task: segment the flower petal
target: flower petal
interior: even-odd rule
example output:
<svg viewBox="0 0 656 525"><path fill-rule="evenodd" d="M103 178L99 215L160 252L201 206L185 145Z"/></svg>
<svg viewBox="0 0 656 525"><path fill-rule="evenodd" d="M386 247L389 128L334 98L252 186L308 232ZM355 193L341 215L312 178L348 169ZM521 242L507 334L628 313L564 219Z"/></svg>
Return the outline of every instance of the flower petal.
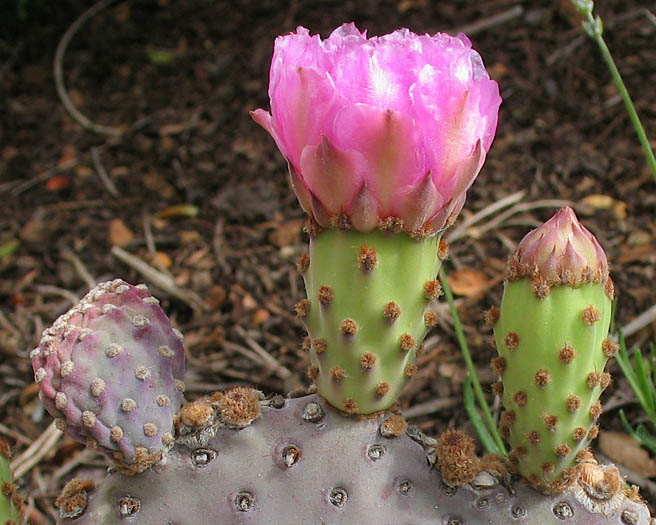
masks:
<svg viewBox="0 0 656 525"><path fill-rule="evenodd" d="M320 144L306 146L301 154L300 167L304 182L309 188L312 193L323 205L329 214L337 215L348 205L355 196L362 184L360 173L362 169L357 154L343 151L331 144L325 136Z"/></svg>

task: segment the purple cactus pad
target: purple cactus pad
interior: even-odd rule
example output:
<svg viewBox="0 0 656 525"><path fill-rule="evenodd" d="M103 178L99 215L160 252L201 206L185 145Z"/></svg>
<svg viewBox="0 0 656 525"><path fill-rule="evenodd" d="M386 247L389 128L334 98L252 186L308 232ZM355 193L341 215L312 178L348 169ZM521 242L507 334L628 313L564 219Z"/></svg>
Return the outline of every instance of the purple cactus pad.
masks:
<svg viewBox="0 0 656 525"><path fill-rule="evenodd" d="M128 470L141 471L156 462L173 443L173 417L182 404L184 364L184 350L181 333L174 328L154 297L149 294L145 285L133 286L119 279L99 284L86 295L80 303L58 318L51 328L45 330L38 348L30 352L36 381L41 389L41 396L47 409L57 420L58 427L76 439L109 454Z"/></svg>

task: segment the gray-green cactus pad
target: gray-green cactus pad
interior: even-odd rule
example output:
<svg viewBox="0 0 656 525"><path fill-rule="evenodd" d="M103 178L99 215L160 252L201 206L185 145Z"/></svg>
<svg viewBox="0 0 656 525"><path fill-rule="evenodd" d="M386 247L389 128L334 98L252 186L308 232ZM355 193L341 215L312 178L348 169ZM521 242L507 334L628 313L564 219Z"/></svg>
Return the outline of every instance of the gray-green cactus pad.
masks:
<svg viewBox="0 0 656 525"><path fill-rule="evenodd" d="M262 404L261 417L241 431L220 427L214 435L200 430L198 439L180 438L162 465L130 478L114 471L90 496L87 509L79 518L61 522L67 524L213 525L246 524L270 525L333 524L417 525L524 524L649 525L650 519L647 507L624 498L620 506L607 516L589 513L571 492L551 497L544 496L522 483L501 482L486 472L480 473L471 484L454 489L443 484L439 473L426 458L434 449L435 441L412 429L396 437L382 437L380 429L384 418L346 419L317 395Z"/></svg>

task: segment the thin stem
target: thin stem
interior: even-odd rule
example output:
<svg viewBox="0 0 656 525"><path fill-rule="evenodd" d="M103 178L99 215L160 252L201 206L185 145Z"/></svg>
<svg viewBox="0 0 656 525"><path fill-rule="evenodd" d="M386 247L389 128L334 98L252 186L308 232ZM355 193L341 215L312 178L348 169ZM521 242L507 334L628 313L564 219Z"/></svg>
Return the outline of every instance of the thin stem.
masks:
<svg viewBox="0 0 656 525"><path fill-rule="evenodd" d="M457 310L451 289L448 283L443 267L442 267L439 274L443 289L449 305L457 337L465 363L467 367L476 398L482 410L489 431L499 449L505 455L507 452L504 444L498 432L477 375L474 366L462 326Z"/></svg>
<svg viewBox="0 0 656 525"><path fill-rule="evenodd" d="M590 1L580 10L586 19L583 25L585 33L596 42L609 69L612 77L619 90L622 99L624 103L645 155L653 177L656 183L656 159L643 126L617 66L603 38L603 26L600 17L593 17L592 12L593 5Z"/></svg>

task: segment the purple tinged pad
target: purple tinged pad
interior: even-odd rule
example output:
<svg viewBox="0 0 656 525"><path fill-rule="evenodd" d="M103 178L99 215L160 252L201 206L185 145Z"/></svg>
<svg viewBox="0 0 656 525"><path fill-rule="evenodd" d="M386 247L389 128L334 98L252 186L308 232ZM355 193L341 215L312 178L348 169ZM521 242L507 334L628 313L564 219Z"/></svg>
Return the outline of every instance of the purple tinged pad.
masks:
<svg viewBox="0 0 656 525"><path fill-rule="evenodd" d="M173 442L173 418L183 402L184 349L181 333L173 327L156 299L150 295L145 285L134 286L118 279L102 283L93 289L75 306L56 320L52 327L44 331L40 345L29 354L45 407L57 421L58 428L91 447L109 454L128 470L140 471L157 462Z"/></svg>

